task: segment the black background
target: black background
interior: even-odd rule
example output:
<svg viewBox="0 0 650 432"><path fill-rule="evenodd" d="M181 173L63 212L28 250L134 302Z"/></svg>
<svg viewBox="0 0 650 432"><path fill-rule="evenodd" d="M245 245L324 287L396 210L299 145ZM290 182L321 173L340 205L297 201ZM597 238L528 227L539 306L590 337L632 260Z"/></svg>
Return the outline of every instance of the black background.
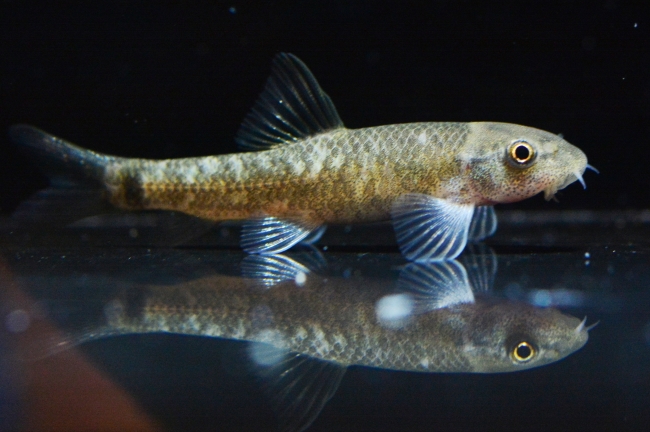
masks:
<svg viewBox="0 0 650 432"><path fill-rule="evenodd" d="M352 128L393 123L423 121L500 121L528 125L561 134L584 151L602 174L586 173L587 192L575 184L559 195L560 203L545 203L540 196L508 207L554 209L645 208L650 201L648 182L650 97L649 64L650 21L646 7L620 1L506 2L449 1L408 2L342 1L313 2L295 1L247 2L243 1L143 2L115 1L3 1L0 12L0 80L1 132L17 122L29 123L88 148L117 155L165 158L237 152L233 139L240 122L263 87L274 54L285 50L301 57L333 99L345 124ZM9 213L19 201L48 183L35 167L12 148L5 131L0 134L0 212Z"/></svg>
<svg viewBox="0 0 650 432"><path fill-rule="evenodd" d="M444 1L402 2L358 1L203 1L181 2L147 1L0 1L0 213L8 214L20 201L48 183L35 167L12 147L5 132L11 124L28 123L93 150L125 156L167 158L236 152L233 135L265 83L274 54L283 51L294 53L308 65L336 105L345 124L352 128L394 123L424 121L499 121L528 125L558 133L582 149L602 174L586 173L587 191L574 184L559 194L559 204L536 197L503 208L556 209L639 209L649 207L650 33L649 5L611 0L546 2ZM421 429L494 429L547 430L549 423L557 430L618 430L632 416L643 417L647 409L645 395L634 393L640 402L630 405L603 398L612 388L592 380L585 388L570 378L578 358L572 357L552 368L542 369L537 381L522 376L435 376L437 400L414 400L418 394L431 397L419 375L397 375L385 390L392 398L360 407L372 415L375 423L359 417L359 427L399 429L398 409L407 419L431 411L431 424L420 424ZM326 417L355 404L356 397L334 399L319 420L324 431L333 422ZM635 341L624 349L612 343L605 354L631 361L638 348ZM468 397L467 407L455 410L446 405L446 394ZM169 411L171 416L195 402L165 410L171 394L164 393L155 411ZM355 391L376 394L352 380L344 381L343 396ZM476 406L471 398L487 399L491 390L503 386L492 405ZM608 385L611 365L588 364ZM540 398L540 403L517 405L518 392ZM647 382L647 370L629 374L630 383ZM200 408L211 414L216 406L205 402ZM362 380L365 369L349 372ZM211 387L205 387L204 394L220 395ZM153 361L166 356L167 345ZM203 418L197 415L191 424L200 425ZM161 387L143 385L148 393ZM559 392L550 398L545 390ZM240 379L229 384L240 387Z"/></svg>

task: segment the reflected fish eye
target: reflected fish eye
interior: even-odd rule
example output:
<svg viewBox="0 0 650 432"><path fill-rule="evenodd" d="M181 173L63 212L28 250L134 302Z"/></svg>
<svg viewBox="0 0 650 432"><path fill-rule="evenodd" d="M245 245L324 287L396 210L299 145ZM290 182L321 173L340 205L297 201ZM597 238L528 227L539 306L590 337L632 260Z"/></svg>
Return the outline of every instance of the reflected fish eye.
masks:
<svg viewBox="0 0 650 432"><path fill-rule="evenodd" d="M517 140L511 144L508 150L508 155L511 161L520 166L529 164L530 162L534 160L536 154L534 148L527 142L523 140Z"/></svg>
<svg viewBox="0 0 650 432"><path fill-rule="evenodd" d="M523 341L515 345L511 352L511 358L516 362L520 363L524 363L529 361L535 356L536 352L535 348L529 342Z"/></svg>

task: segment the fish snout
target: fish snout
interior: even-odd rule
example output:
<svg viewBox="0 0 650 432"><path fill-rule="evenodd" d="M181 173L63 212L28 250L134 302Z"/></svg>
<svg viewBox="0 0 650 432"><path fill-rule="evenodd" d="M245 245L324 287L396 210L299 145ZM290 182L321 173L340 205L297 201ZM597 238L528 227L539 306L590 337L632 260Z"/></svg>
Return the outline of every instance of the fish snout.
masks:
<svg viewBox="0 0 650 432"><path fill-rule="evenodd" d="M559 177L556 182L555 182L543 190L544 194L544 197L547 201L553 199L556 193L577 181L582 185L583 189L586 189L586 184L583 178L583 175L587 168L589 168L598 174L598 170L588 164L586 156L583 152L576 148L579 153L575 157L575 162L572 166L565 170L563 170L565 174Z"/></svg>

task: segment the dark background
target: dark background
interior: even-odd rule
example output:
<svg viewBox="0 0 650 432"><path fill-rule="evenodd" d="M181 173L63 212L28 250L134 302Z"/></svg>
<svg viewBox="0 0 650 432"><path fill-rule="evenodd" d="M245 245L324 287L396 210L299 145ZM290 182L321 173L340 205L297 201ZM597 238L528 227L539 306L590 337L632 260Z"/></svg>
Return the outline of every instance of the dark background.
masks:
<svg viewBox="0 0 650 432"><path fill-rule="evenodd" d="M237 152L233 139L240 122L263 87L274 54L285 50L301 57L333 99L345 124L350 128L414 121L497 121L524 124L562 134L587 154L590 161L602 174L586 173L587 192L575 184L559 195L560 204L546 203L539 196L509 208L578 209L646 208L650 200L648 183L650 97L649 66L650 18L642 2L605 1L517 2L444 1L411 2L339 1L283 1L255 2L237 1L147 2L111 1L3 1L0 7L0 152L0 212L9 213L19 201L48 183L28 159L13 149L5 132L10 125L23 121L93 150L128 156L167 158Z"/></svg>

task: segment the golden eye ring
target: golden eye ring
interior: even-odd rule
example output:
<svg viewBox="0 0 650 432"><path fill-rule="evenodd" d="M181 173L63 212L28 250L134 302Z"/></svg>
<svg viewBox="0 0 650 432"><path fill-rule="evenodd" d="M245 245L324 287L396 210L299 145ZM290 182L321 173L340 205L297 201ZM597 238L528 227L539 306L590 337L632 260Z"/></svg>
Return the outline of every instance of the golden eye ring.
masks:
<svg viewBox="0 0 650 432"><path fill-rule="evenodd" d="M515 164L520 165L524 165L528 164L533 161L536 155L534 148L527 142L523 140L517 140L510 145L508 152L509 157Z"/></svg>
<svg viewBox="0 0 650 432"><path fill-rule="evenodd" d="M513 348L511 352L511 356L513 360L519 363L524 363L530 361L536 355L536 351L532 344L525 341L522 341Z"/></svg>

